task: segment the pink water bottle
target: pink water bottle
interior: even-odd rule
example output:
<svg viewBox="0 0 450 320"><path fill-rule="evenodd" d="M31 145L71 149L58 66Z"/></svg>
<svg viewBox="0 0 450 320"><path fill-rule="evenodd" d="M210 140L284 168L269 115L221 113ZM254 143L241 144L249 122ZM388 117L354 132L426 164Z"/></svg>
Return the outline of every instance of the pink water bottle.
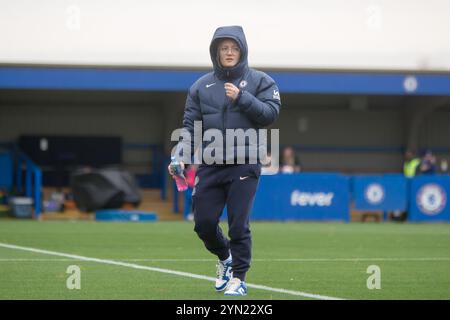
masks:
<svg viewBox="0 0 450 320"><path fill-rule="evenodd" d="M176 161L175 157L171 157L171 163L170 165L175 174L173 176L175 180L177 187L178 192L182 192L188 189L188 185L185 177L182 170L181 165L178 161Z"/></svg>

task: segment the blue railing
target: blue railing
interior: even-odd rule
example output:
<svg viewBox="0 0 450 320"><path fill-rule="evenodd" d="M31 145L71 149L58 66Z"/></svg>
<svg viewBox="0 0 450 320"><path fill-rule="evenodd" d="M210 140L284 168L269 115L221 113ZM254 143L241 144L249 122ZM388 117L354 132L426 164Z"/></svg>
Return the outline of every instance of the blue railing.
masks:
<svg viewBox="0 0 450 320"><path fill-rule="evenodd" d="M42 197L42 172L40 168L25 154L19 150L16 154L16 193L23 194L27 197L33 198L34 206L34 218L39 219L41 215L42 211L42 207L41 203ZM23 181L22 173L25 168L25 181Z"/></svg>
<svg viewBox="0 0 450 320"><path fill-rule="evenodd" d="M26 197L33 198L34 208L34 218L39 219L42 212L42 207L41 203L42 199L42 171L35 163L12 142L0 142L0 146L9 152L14 160L11 169L11 176L15 182L8 185L8 191L16 195L25 195ZM23 174L25 171L25 179L23 179Z"/></svg>

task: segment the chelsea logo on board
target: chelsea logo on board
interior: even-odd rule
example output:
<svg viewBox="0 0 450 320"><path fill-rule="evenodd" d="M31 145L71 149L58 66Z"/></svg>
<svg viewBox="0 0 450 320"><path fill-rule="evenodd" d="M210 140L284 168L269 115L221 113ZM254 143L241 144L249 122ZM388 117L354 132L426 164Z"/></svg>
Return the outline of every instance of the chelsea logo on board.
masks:
<svg viewBox="0 0 450 320"><path fill-rule="evenodd" d="M421 187L418 191L416 197L417 205L420 211L421 211L425 214L430 215L436 215L442 212L446 205L447 197L445 190L437 184L433 183L428 183Z"/></svg>
<svg viewBox="0 0 450 320"><path fill-rule="evenodd" d="M365 194L364 194L366 199L370 204L375 205L379 204L384 200L385 196L385 192L383 186L377 183L370 183L365 190Z"/></svg>

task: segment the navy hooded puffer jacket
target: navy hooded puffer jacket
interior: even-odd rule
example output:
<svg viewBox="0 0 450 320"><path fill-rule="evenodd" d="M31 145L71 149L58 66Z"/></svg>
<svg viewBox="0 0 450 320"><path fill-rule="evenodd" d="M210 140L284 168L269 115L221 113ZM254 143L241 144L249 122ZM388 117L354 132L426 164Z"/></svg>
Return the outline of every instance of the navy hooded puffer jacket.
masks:
<svg viewBox="0 0 450 320"><path fill-rule="evenodd" d="M259 129L268 126L274 122L278 116L281 105L279 90L273 79L263 72L249 68L247 59L248 55L247 42L242 27L238 26L219 27L215 32L210 45L210 53L214 71L203 76L192 85L189 91L186 102L183 123L183 127L188 130L192 137L191 142L191 155L184 154L181 158L184 162L189 162L194 151L194 121L202 121L203 138L206 131L211 129L220 130L224 136L223 144L218 147L216 141L214 148L223 152L224 163L232 158L236 162L236 150L246 150L246 163L249 159L250 150L255 151L262 147L259 142L253 143L246 138L244 142L234 141L232 150L226 144L225 134L227 129ZM218 43L224 38L231 38L237 42L241 51L240 61L233 68L223 68L218 61ZM225 82L230 82L240 89L239 97L234 101L226 96L224 86ZM177 147L176 156L180 159L180 149L185 142L181 141ZM203 142L203 150L207 147L210 142Z"/></svg>

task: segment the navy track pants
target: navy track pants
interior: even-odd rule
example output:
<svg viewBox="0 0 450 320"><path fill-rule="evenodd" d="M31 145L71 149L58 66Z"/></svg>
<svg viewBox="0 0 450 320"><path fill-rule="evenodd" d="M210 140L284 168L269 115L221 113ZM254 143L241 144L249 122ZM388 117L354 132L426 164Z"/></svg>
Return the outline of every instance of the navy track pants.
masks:
<svg viewBox="0 0 450 320"><path fill-rule="evenodd" d="M252 239L249 224L249 218L261 171L260 164L238 164L234 165L201 165L197 171L196 184L192 195L195 226L195 230L207 249L221 260L228 259L230 252L233 258L232 266L233 276L245 281L245 275L250 267ZM226 204L227 208L229 231L228 235L230 240L224 235L219 225L219 219Z"/></svg>

